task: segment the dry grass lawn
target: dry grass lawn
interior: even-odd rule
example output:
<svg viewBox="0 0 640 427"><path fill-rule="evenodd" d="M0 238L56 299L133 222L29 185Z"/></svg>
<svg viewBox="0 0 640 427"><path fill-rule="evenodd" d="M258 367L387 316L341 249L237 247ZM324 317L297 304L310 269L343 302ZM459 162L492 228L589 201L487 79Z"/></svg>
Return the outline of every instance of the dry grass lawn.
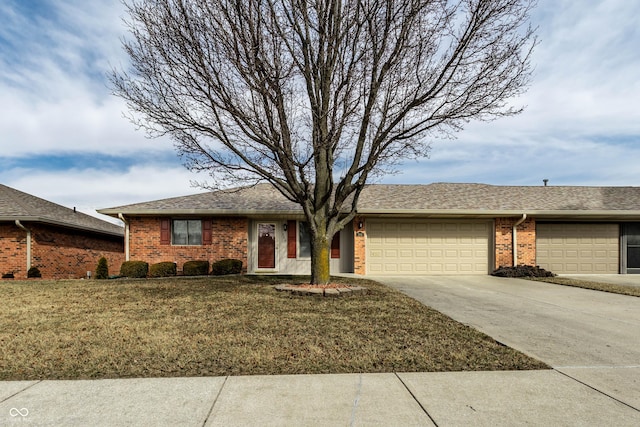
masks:
<svg viewBox="0 0 640 427"><path fill-rule="evenodd" d="M356 281L370 289L368 294L343 298L297 297L274 291L273 284L298 280L301 284L305 278L233 276L144 280L77 281L0 281L0 380L61 379L323 373L434 371L543 369L547 366L528 357L405 296L399 292L373 282Z"/></svg>
<svg viewBox="0 0 640 427"><path fill-rule="evenodd" d="M530 280L541 281L556 284L600 291L632 296L640 297L640 288L631 286L618 285L592 281L562 277L542 277L540 278L529 278Z"/></svg>

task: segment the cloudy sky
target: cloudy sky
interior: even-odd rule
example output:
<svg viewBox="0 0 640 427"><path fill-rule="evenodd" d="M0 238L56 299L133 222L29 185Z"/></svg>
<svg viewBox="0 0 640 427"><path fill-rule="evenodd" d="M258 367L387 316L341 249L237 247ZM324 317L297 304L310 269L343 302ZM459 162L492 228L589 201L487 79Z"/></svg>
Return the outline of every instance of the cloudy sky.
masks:
<svg viewBox="0 0 640 427"><path fill-rule="evenodd" d="M120 67L127 63L119 41L126 31L122 23L125 11L119 0L0 0L0 183L93 215L96 209L199 192L189 182L207 178L189 173L182 165L170 140L149 140L122 115L127 111L123 101L111 95L105 75L113 66ZM532 20L541 41L534 54L535 74L529 92L516 101L527 106L523 114L489 123L472 123L453 140L434 142L430 159L405 164L401 173L383 179L384 183L476 182L501 185L541 185L544 177L553 185L640 185L640 1L623 0L540 0Z"/></svg>

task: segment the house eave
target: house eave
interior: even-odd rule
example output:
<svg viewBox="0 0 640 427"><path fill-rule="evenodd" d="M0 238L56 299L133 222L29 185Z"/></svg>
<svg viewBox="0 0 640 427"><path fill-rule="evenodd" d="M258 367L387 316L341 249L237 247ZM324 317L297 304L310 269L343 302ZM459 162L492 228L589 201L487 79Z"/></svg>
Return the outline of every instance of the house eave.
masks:
<svg viewBox="0 0 640 427"><path fill-rule="evenodd" d="M13 222L17 220L23 223L38 223L51 225L71 229L94 233L98 234L107 235L118 237L124 237L124 228L121 234L115 231L111 231L71 224L61 221L53 220L49 218L26 216L13 216L9 217L5 216L0 216L0 222L8 221Z"/></svg>
<svg viewBox="0 0 640 427"><path fill-rule="evenodd" d="M433 218L463 218L488 219L506 217L520 217L525 213L529 216L537 219L562 220L596 220L601 221L640 220L640 210L623 211L621 210L530 210L526 209L520 210L478 210L464 209L460 210L454 209L449 210L409 209L358 209L358 214L363 216L378 217L410 217Z"/></svg>
<svg viewBox="0 0 640 427"><path fill-rule="evenodd" d="M295 215L299 215L303 214L303 210L269 210L247 209L236 210L228 209L147 209L129 210L125 211L116 209L101 209L96 212L116 218L121 214L127 216L230 216L253 217L276 216L289 217Z"/></svg>
<svg viewBox="0 0 640 427"><path fill-rule="evenodd" d="M603 221L640 220L640 210L632 210L628 211L618 210L517 210L510 209L506 210L452 209L375 209L363 208L357 211L358 215L373 217L409 217L432 218L452 218L489 219L505 217L521 217L523 213L541 220L547 219L552 220L594 220ZM97 211L102 214L117 218L119 214L127 216L239 216L252 218L269 217L280 217L284 218L303 215L303 210L276 210L242 209L238 210L230 209L141 209L124 211L110 208Z"/></svg>

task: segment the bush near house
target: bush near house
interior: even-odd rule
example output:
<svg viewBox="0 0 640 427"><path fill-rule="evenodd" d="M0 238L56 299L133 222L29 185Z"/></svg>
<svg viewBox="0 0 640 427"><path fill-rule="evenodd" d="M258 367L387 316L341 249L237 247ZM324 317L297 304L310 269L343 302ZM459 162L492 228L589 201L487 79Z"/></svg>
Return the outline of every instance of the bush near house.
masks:
<svg viewBox="0 0 640 427"><path fill-rule="evenodd" d="M122 265L120 271L120 276L123 276L131 278L144 278L147 276L149 269L149 263L142 261L125 261Z"/></svg>
<svg viewBox="0 0 640 427"><path fill-rule="evenodd" d="M95 273L95 279L103 280L104 279L108 279L109 276L108 265L107 259L105 257L101 257L98 262Z"/></svg>
<svg viewBox="0 0 640 427"><path fill-rule="evenodd" d="M200 276L209 274L209 261L187 261L183 266L183 275L188 276Z"/></svg>
<svg viewBox="0 0 640 427"><path fill-rule="evenodd" d="M176 263L168 261L166 262L161 262L150 265L149 270L149 277L167 277L176 276L177 270Z"/></svg>
<svg viewBox="0 0 640 427"><path fill-rule="evenodd" d="M514 267L501 267L492 272L491 275L499 277L508 277L512 278L527 277L553 277L557 275L549 271L543 269L538 266L521 265Z"/></svg>
<svg viewBox="0 0 640 427"><path fill-rule="evenodd" d="M30 278L42 278L41 273L38 267L32 267L28 270L27 275L27 277Z"/></svg>
<svg viewBox="0 0 640 427"><path fill-rule="evenodd" d="M213 263L212 268L211 275L217 275L240 274L242 271L242 261L235 259L224 259Z"/></svg>

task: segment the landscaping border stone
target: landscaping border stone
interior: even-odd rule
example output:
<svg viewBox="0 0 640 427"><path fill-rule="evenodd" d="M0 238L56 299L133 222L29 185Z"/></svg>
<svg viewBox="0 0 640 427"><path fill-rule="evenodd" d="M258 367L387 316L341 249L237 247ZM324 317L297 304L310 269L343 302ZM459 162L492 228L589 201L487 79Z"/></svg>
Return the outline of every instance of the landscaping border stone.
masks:
<svg viewBox="0 0 640 427"><path fill-rule="evenodd" d="M275 285L275 290L279 292L288 292L293 295L302 296L342 297L345 296L351 296L357 294L365 294L369 291L365 287L348 285L332 284L326 286L310 285L306 284L302 285L286 284Z"/></svg>

